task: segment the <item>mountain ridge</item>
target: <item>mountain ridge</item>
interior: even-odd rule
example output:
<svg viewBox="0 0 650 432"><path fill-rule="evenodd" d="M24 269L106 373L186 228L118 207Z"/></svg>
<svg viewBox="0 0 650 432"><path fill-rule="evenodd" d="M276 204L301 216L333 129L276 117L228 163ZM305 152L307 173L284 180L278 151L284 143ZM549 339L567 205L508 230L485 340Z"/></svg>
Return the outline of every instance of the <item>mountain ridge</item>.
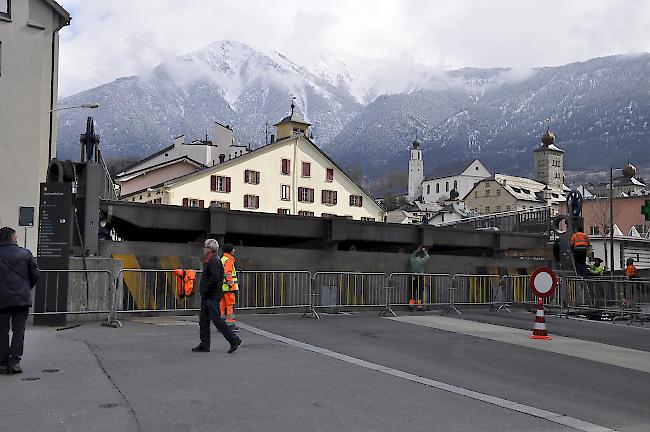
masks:
<svg viewBox="0 0 650 432"><path fill-rule="evenodd" d="M93 113L106 157L143 157L170 144L174 137L184 134L190 139L203 139L214 121L233 125L238 142L256 147L268 142L267 124L273 124L287 113L291 97L295 97L300 115L312 123L316 142L344 167L360 166L366 178L377 178L388 170L406 170L409 143L417 136L422 143L427 167L478 156L497 170L508 170L514 174L529 174L532 166L532 149L537 146L544 126L539 122L550 116L559 144L566 152L567 169L590 170L601 169L611 163L624 163L628 158L640 163L650 163L650 153L643 150L650 138L648 120L650 113L650 54L602 57L566 65L530 69L474 68L440 71L427 66L386 61L370 61L365 65L325 56L315 63L301 65L279 52L263 52L235 41L217 41L204 48L160 64L141 76L123 77L60 100L60 107L98 101L100 108ZM59 155L73 158L78 152L78 136L83 130L86 112L70 110L58 113ZM609 154L605 161L600 154Z"/></svg>

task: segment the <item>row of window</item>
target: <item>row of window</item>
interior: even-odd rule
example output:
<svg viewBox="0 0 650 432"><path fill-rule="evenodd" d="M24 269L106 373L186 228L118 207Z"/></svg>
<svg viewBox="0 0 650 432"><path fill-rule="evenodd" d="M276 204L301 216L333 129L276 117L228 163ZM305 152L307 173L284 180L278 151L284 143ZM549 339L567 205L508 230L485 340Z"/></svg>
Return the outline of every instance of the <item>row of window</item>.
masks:
<svg viewBox="0 0 650 432"><path fill-rule="evenodd" d="M305 203L314 203L315 190L312 188L298 187L298 201ZM337 191L327 190L322 190L321 199L321 204L332 205L337 205ZM244 195L244 208L259 208L259 196L255 195ZM363 197L358 195L350 195L349 200L349 205L353 207L363 207ZM290 185L281 185L281 193L280 199L288 202L291 198L291 189ZM183 202L183 206L195 207L199 207L199 200L195 200L188 198L184 198ZM224 203L228 204L227 208L230 208L230 204L223 201L211 201L214 203ZM197 205L191 205L193 201ZM222 184L218 182L216 184Z"/></svg>
<svg viewBox="0 0 650 432"><path fill-rule="evenodd" d="M487 189L487 183L486 185L485 196L488 197L492 194L491 193L489 189ZM501 189L497 189L496 192L496 196L501 196ZM477 190L475 190L475 195L474 193L475 198L478 198L479 196L479 191ZM515 189L514 187L513 189Z"/></svg>
<svg viewBox="0 0 650 432"><path fill-rule="evenodd" d="M281 173L284 175L291 175L291 160L283 158L281 162ZM301 176L307 178L311 177L311 163L303 161L301 167ZM326 168L326 172L325 181L331 182L334 178L334 168Z"/></svg>
<svg viewBox="0 0 650 432"><path fill-rule="evenodd" d="M449 192L450 190L450 185L449 181L445 181L445 192ZM440 183L436 183L435 190L436 194L440 193ZM426 193L429 194L431 193L431 184L427 184L427 189ZM453 185L453 189L458 190L457 180L454 180Z"/></svg>
<svg viewBox="0 0 650 432"><path fill-rule="evenodd" d="M246 207L249 208L259 208L259 197L251 195L249 195L244 198L244 205L252 205L258 207ZM195 207L199 207L203 205L203 200L184 199L183 203L184 206ZM230 209L230 203L222 201L211 201L211 206ZM301 210L298 213L299 216L314 217L315 215L313 211ZM278 208L277 213L283 215L291 215L291 210L286 208ZM322 213L320 217L336 217L336 214ZM361 221L375 221L375 218L367 217L362 217ZM346 218L350 219L354 218L351 216L345 216Z"/></svg>
<svg viewBox="0 0 650 432"><path fill-rule="evenodd" d="M227 176L222 176L212 175L210 179L211 191L218 192L224 192L226 193L231 192L231 177ZM260 184L260 178L261 176L259 171L251 170L244 170L244 183L249 184ZM327 174L326 181L330 182L333 181L333 169L327 169ZM309 174L302 176L304 177L309 177L310 168L308 167L306 172ZM308 165L310 163L302 163ZM303 170L305 169L303 165Z"/></svg>
<svg viewBox="0 0 650 432"><path fill-rule="evenodd" d="M231 192L231 178L226 176L215 176L214 174L211 178L211 191L228 193ZM298 202L314 203L315 190L312 188L298 187ZM337 191L327 190L322 190L322 197L321 202L324 204L333 205L337 205ZM246 170L245 173L245 181L254 183L255 184L259 183L259 172ZM291 185L281 185L280 200L291 200ZM349 205L355 207L362 207L363 203L363 197L358 195L351 195Z"/></svg>

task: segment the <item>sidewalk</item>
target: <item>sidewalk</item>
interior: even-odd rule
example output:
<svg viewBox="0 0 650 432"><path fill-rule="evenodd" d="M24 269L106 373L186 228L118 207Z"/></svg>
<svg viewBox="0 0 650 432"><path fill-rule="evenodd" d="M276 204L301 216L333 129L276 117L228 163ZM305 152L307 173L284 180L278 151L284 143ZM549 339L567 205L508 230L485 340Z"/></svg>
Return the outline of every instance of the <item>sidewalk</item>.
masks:
<svg viewBox="0 0 650 432"><path fill-rule="evenodd" d="M78 328L59 332L49 328L30 328L27 335L22 375L0 376L0 423L3 430L30 431L174 431L318 431L436 431L462 432L469 430L494 431L564 431L568 429L546 421L342 362L244 331L239 333L245 343L234 355L226 355L227 343L213 330L212 352L194 354L190 350L198 340L198 329L193 317L160 319L154 324L126 321L122 329L105 328L96 323L88 323ZM61 369L55 373L43 373L44 369ZM35 381L23 381L30 377L41 378ZM296 317L296 325L304 323Z"/></svg>

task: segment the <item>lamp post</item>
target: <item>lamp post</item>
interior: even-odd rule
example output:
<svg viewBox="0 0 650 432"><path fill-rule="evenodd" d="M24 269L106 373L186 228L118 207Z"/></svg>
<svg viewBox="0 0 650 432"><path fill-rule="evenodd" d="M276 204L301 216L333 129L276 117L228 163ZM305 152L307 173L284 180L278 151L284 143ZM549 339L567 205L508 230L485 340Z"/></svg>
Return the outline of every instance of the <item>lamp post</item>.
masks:
<svg viewBox="0 0 650 432"><path fill-rule="evenodd" d="M613 279L614 271L614 264L615 263L614 256L614 233L613 228L614 224L613 217L613 167L610 166L609 194L609 211L610 241L610 278Z"/></svg>
<svg viewBox="0 0 650 432"><path fill-rule="evenodd" d="M99 107L99 103L87 103L79 105L67 107L55 108L46 112L50 117L49 144L48 151L48 163L52 159L53 135L53 122L54 112L63 110L74 109L95 109Z"/></svg>

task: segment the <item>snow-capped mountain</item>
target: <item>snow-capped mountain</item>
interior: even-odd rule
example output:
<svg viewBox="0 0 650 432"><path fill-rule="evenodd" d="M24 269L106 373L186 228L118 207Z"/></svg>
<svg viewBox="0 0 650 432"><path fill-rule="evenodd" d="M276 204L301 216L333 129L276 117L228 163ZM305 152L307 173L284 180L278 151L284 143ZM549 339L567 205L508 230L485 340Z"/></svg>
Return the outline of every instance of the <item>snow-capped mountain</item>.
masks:
<svg viewBox="0 0 650 432"><path fill-rule="evenodd" d="M256 147L265 143L265 125L274 123L288 113L291 96L295 97L300 113L312 124L316 142L344 166L360 166L367 177L375 178L387 170L406 170L409 143L417 136L423 145L426 169L454 160L478 157L497 170L527 175L531 170L532 151L544 129L540 122L549 116L560 147L566 151L566 167L573 170L596 169L633 160L639 165L650 164L648 119L650 115L650 55L614 56L561 66L523 70L466 68L452 71L443 71L408 61L388 61L336 56L331 53L322 53L301 65L278 52L264 52L234 41L221 41L158 66L142 76L126 77L63 99L59 105L74 105L91 101L100 103L100 109L93 112L106 156L143 156L170 144L174 137L185 133L187 139L203 139L214 121L233 125L238 141ZM78 154L78 136L83 131L86 113L72 110L59 112L59 156L74 157Z"/></svg>

